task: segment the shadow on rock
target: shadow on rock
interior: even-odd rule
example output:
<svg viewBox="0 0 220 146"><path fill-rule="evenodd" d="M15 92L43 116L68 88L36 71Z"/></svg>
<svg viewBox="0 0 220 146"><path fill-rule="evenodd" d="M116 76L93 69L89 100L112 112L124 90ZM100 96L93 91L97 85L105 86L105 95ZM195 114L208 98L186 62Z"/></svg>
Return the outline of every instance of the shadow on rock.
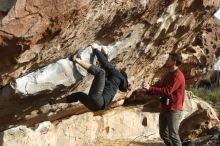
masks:
<svg viewBox="0 0 220 146"><path fill-rule="evenodd" d="M143 105L143 110L141 111L145 112L149 112L153 113L155 112L159 112L160 107L159 98L154 96L149 96L145 94L140 93L139 94L137 90L133 92L130 97L125 100L123 105L126 106L132 106L139 105L143 104L144 106Z"/></svg>

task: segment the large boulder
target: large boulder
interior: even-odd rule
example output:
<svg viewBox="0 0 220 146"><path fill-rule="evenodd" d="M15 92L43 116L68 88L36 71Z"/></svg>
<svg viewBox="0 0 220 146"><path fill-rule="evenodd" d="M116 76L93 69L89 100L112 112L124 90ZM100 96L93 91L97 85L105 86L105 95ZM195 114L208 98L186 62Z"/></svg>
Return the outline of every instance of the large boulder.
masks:
<svg viewBox="0 0 220 146"><path fill-rule="evenodd" d="M67 56L74 54L79 50L83 50L83 54L87 54L83 58L88 61L91 56L91 48L87 47L92 43L97 43L101 46L106 46L112 64L119 68L125 68L133 88L129 93L118 92L115 98L116 103L128 97L147 79L152 84L157 84L166 72L163 66L164 62L170 52L177 52L182 54L183 58L183 65L180 67L184 74L188 83L196 83L201 79L207 76L213 65L216 60L215 54L219 49L220 45L219 38L220 31L219 26L215 25L213 15L220 6L219 0L191 0L187 1L177 0L168 1L160 0L119 0L113 1L107 0L64 0L60 1L48 0L0 0L0 46L1 50L0 57L1 74L0 79L0 131L20 125L32 126L43 121L54 121L75 114L82 114L89 110L79 103L49 105L50 98L60 99L74 92L81 91L88 92L91 82L93 78L70 61ZM157 106L152 105L157 111L159 104L154 102ZM113 106L120 106L120 103Z"/></svg>
<svg viewBox="0 0 220 146"><path fill-rule="evenodd" d="M30 128L24 125L9 129L1 133L2 145L5 146L14 145L19 146L38 145L42 146L51 145L55 146L64 145L126 145L131 144L135 145L141 144L145 145L150 142L155 144L162 145L159 136L158 124L159 116L158 109L152 108L156 104L148 100L145 105L129 105L115 108L105 111L100 111L95 113L89 112L78 115L74 115L65 119L52 122L48 121L38 124ZM220 124L216 113L209 104L195 96L191 92L187 92L186 101L185 99L180 129L180 135L182 140L193 134L193 130L197 130L197 126L202 124L204 122L208 122L206 129L205 126L203 130L211 129L215 125Z"/></svg>

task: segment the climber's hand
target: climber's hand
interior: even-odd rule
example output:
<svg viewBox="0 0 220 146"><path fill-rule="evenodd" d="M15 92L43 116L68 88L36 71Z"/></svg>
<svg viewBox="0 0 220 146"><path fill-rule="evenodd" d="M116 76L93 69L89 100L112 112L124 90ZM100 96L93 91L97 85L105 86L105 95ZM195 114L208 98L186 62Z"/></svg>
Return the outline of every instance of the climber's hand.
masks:
<svg viewBox="0 0 220 146"><path fill-rule="evenodd" d="M73 61L78 63L79 62L83 59L79 58L81 57L79 56L77 54L73 56Z"/></svg>
<svg viewBox="0 0 220 146"><path fill-rule="evenodd" d="M136 90L137 93L144 94L146 93L146 89L144 88L140 88Z"/></svg>

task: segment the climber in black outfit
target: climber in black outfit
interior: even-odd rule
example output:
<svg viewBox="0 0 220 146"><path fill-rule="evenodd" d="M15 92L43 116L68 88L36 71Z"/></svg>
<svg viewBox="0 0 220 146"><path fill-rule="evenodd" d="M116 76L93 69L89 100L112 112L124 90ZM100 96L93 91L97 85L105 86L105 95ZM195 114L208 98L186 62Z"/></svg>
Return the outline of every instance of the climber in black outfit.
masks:
<svg viewBox="0 0 220 146"><path fill-rule="evenodd" d="M80 101L81 102L88 108L93 111L95 111L103 109L108 105L110 104L114 97L118 89L121 91L125 92L128 90L129 86L127 78L127 74L123 71L119 71L113 67L113 66L107 59L106 54L98 50L92 46L94 55L96 55L101 67L98 67L94 65L84 62L81 58L76 55L73 57L73 61L77 63L84 68L90 73L95 76L93 81L89 92L88 95L82 92L77 92L70 95L60 100L55 103L66 102L68 103Z"/></svg>

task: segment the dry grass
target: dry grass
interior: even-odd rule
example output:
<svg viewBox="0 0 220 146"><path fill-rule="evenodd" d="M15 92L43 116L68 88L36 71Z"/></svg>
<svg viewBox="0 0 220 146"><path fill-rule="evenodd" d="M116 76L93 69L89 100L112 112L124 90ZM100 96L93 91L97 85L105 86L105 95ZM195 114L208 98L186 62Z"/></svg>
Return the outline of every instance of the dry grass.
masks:
<svg viewBox="0 0 220 146"><path fill-rule="evenodd" d="M191 91L197 96L212 104L214 107L218 112L219 114L220 112L220 88L212 89L197 88L190 86L186 89L190 91Z"/></svg>

